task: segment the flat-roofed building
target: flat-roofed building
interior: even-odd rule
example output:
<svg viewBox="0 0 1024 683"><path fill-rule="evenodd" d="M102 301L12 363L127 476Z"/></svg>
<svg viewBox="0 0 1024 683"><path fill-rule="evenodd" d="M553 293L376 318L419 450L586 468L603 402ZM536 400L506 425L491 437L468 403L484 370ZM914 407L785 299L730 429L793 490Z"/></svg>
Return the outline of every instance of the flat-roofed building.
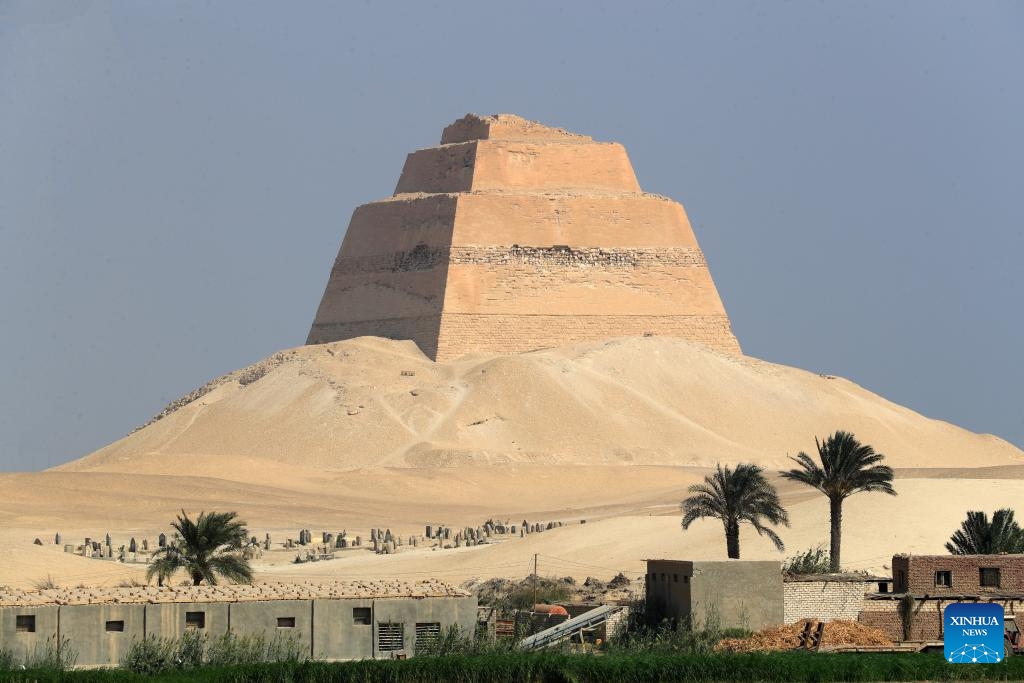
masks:
<svg viewBox="0 0 1024 683"><path fill-rule="evenodd" d="M781 563L773 561L728 560L724 561L699 561L648 559L646 578L646 607L649 619L656 621L667 619L673 622L688 624L696 628L705 628L713 625L723 628L743 628L755 630L768 626L782 623L784 615Z"/></svg>
<svg viewBox="0 0 1024 683"><path fill-rule="evenodd" d="M310 657L326 661L414 656L417 643L433 638L454 627L469 637L475 630L477 599L466 592L433 580L419 583L370 581L316 584L265 584L183 587L141 587L24 591L0 587L0 650L8 650L21 660L43 652L49 644L66 642L76 656L77 667L118 666L132 643L147 637L175 638L192 629L217 637L229 631L240 636L291 640Z"/></svg>

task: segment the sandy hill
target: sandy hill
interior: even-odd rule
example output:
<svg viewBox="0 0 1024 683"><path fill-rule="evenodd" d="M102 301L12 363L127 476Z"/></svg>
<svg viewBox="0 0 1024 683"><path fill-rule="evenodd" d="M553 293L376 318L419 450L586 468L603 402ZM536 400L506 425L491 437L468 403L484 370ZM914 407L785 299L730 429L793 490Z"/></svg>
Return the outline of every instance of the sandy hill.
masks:
<svg viewBox="0 0 1024 683"><path fill-rule="evenodd" d="M976 467L1024 462L1022 451L997 437L976 434L898 406L846 380L723 353L677 339L650 337L618 339L508 356L480 354L445 363L432 363L412 343L366 338L289 350L216 380L148 426L84 458L54 469L65 472L183 473L182 457L190 458L189 474L206 473L231 480L248 474L230 472L230 465L239 458L324 472L380 467L451 467L489 464L714 466L716 462L754 461L770 469L788 466L787 454L814 449L814 437L846 428L887 455L889 465L900 468L962 467L966 457Z"/></svg>
<svg viewBox="0 0 1024 683"><path fill-rule="evenodd" d="M168 407L154 422L91 455L43 473L0 474L0 584L25 587L50 575L62 585L107 584L139 576L144 568L67 555L52 543L56 530L73 543L110 532L118 545L132 536L154 539L178 510L238 510L257 536L294 537L299 527L366 535L370 527L387 526L402 534L422 533L423 524L478 525L488 518L567 521L567 527L523 539L438 553L422 549L385 557L358 551L334 562L294 565L288 552L271 553L256 572L261 580L403 577L464 578L527 575L533 552L540 553L545 573L608 576L619 570L640 574L645 556L722 558L725 548L718 522L700 522L684 534L679 529L678 505L688 485L700 480L716 462L755 461L772 471L789 465L786 455L814 448L814 438L843 427L883 452L897 471L897 498L871 494L850 499L844 513L844 564L882 572L893 552L938 552L967 510L1014 506L1024 492L1024 453L999 438L973 433L900 407L848 381L711 350L676 339L649 337L616 339L510 356L479 354L444 363L431 363L413 343L364 338L289 350L215 380ZM827 540L826 501L805 487L779 481L780 492L794 524L780 533L793 552ZM744 530L743 557L783 559L767 542Z"/></svg>

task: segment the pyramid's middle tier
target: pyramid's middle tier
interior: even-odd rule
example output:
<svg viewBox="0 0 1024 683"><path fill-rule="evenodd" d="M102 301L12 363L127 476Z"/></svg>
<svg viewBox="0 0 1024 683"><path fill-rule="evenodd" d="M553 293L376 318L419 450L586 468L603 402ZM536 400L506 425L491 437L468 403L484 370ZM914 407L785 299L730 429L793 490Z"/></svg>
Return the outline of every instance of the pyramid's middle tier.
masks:
<svg viewBox="0 0 1024 683"><path fill-rule="evenodd" d="M739 350L709 271L681 204L653 195L635 194L595 195L475 192L471 193L401 195L358 207L353 216L310 335L311 344L368 334L414 338L435 336L456 324L465 331L453 339L420 344L429 353L448 358L479 348L501 348L519 352L542 346L561 335L582 341L626 334L665 334L698 340L731 353Z"/></svg>

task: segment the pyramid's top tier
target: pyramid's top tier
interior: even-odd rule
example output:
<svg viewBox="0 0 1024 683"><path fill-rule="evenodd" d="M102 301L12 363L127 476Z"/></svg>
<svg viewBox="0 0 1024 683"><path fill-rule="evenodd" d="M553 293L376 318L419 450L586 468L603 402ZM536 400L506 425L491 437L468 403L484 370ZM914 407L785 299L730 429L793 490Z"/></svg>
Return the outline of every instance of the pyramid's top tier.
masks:
<svg viewBox="0 0 1024 683"><path fill-rule="evenodd" d="M499 114L484 116L470 113L444 129L441 140L441 145L478 140L557 141L562 142L592 142L592 137L570 132L564 129L551 127L511 114Z"/></svg>
<svg viewBox="0 0 1024 683"><path fill-rule="evenodd" d="M407 159L394 194L479 192L556 193L568 192L608 194L637 193L641 191L624 147L618 143L596 142L589 137L550 127L512 115L504 114L483 117L470 114L447 127L443 132L441 145L412 152Z"/></svg>

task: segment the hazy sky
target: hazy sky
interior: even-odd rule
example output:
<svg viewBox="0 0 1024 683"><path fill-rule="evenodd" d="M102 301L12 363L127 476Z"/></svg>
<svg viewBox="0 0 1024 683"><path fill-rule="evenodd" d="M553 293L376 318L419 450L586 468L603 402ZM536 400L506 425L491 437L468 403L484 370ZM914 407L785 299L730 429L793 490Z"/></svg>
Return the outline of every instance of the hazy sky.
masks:
<svg viewBox="0 0 1024 683"><path fill-rule="evenodd" d="M643 188L684 202L745 353L772 361L844 376L915 410L1024 445L1024 288L1020 260L1024 250L1024 3L965 2L615 3L493 2L14 2L0 0L0 469L41 469L75 458L122 436L174 399L209 379L304 341L353 208L392 193L407 152L438 143L442 127L466 113L509 112L626 145Z"/></svg>

